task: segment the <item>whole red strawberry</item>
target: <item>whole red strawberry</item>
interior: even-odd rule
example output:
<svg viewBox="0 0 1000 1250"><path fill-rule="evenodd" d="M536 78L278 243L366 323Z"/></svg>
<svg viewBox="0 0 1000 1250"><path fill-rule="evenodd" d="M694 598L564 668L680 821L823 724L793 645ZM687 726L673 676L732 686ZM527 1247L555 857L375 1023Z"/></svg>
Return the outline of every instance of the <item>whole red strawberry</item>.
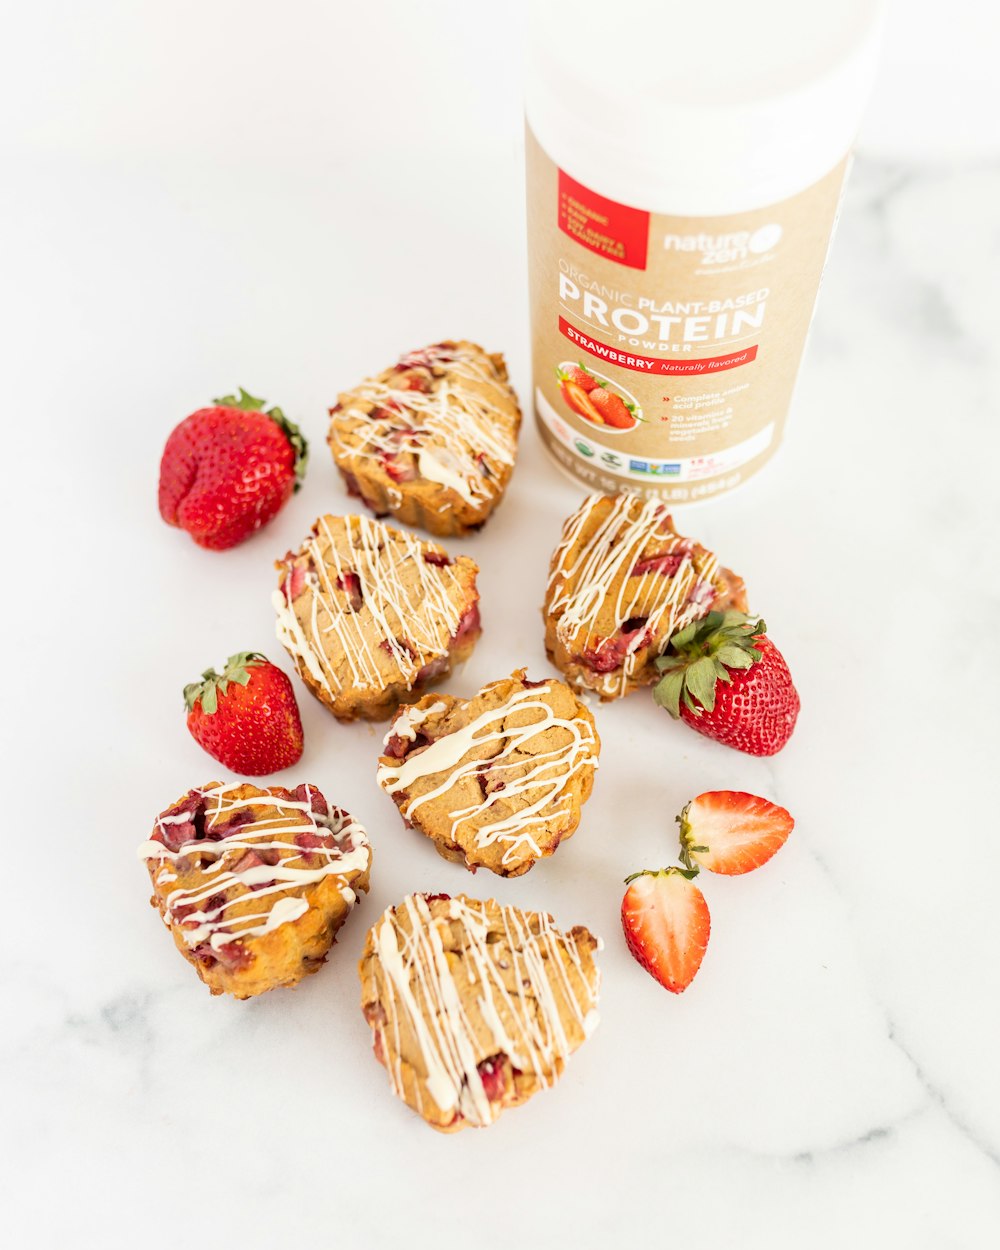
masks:
<svg viewBox="0 0 1000 1250"><path fill-rule="evenodd" d="M170 434L161 459L158 498L160 514L167 523L185 529L200 546L220 551L237 545L276 515L303 479L308 455L307 443L296 426L277 407L263 411L263 402L240 389L239 397L226 396L186 417Z"/></svg>
<svg viewBox="0 0 1000 1250"><path fill-rule="evenodd" d="M767 757L783 749L793 731L801 704L784 657L765 634L765 623L737 611L713 612L674 635L666 653L655 662L663 675L653 690L656 702L700 733L748 754Z"/></svg>
<svg viewBox="0 0 1000 1250"><path fill-rule="evenodd" d="M245 775L266 775L296 764L303 753L303 734L299 711L289 677L259 653L247 652L230 656L221 674L212 669L206 670L199 681L185 686L184 693L188 728L195 740L214 758L233 771Z"/></svg>

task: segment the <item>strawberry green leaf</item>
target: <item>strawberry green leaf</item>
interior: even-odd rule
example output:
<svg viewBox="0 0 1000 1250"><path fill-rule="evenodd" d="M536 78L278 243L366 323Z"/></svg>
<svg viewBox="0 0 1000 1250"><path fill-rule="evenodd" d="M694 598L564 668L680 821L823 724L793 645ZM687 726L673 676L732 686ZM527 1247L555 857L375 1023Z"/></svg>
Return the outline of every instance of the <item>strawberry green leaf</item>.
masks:
<svg viewBox="0 0 1000 1250"><path fill-rule="evenodd" d="M667 673L654 687L653 696L656 703L667 710L674 719L680 718L680 699L684 684L684 675L682 671Z"/></svg>
<svg viewBox="0 0 1000 1250"><path fill-rule="evenodd" d="M695 699L709 712L713 710L715 702L716 669L713 660L707 656L696 661L687 671L687 687L691 695Z"/></svg>
<svg viewBox="0 0 1000 1250"><path fill-rule="evenodd" d="M185 707L189 710L193 709L194 704L200 697L203 682L196 682L185 685L183 692Z"/></svg>
<svg viewBox="0 0 1000 1250"><path fill-rule="evenodd" d="M724 645L715 655L716 660L727 667L741 669L750 667L754 661L754 657L747 651L734 645Z"/></svg>
<svg viewBox="0 0 1000 1250"><path fill-rule="evenodd" d="M681 702L695 716L714 711L718 682L732 684L731 671L747 670L761 659L761 652L753 643L767 630L763 620L734 610L713 611L679 631L671 639L665 653L656 659L656 668L664 675L654 688L654 700L677 718Z"/></svg>
<svg viewBox="0 0 1000 1250"><path fill-rule="evenodd" d="M261 653L242 652L229 657L221 674L212 668L205 670L200 681L186 685L183 692L186 710L193 711L196 704L200 704L201 712L213 716L218 710L220 696L225 697L232 682L246 687L250 680L252 668L268 662Z"/></svg>
<svg viewBox="0 0 1000 1250"><path fill-rule="evenodd" d="M308 444L298 425L286 417L280 408L276 407L267 410L265 415L269 417L282 429L289 441L295 454L295 491L299 490L304 479L309 457Z"/></svg>
<svg viewBox="0 0 1000 1250"><path fill-rule="evenodd" d="M247 411L262 411L265 400L250 395L244 388L239 387L239 397L230 395L214 399L214 403L220 406L229 407Z"/></svg>
<svg viewBox="0 0 1000 1250"><path fill-rule="evenodd" d="M654 663L659 671L664 672L684 667L686 663L685 659L681 656L668 654L656 657Z"/></svg>
<svg viewBox="0 0 1000 1250"><path fill-rule="evenodd" d="M633 881L643 876L651 876L656 877L674 875L682 876L691 881L700 874L698 867L690 868L680 868L676 866L671 866L667 868L657 870L643 869L631 874L625 878L624 884L629 884Z"/></svg>

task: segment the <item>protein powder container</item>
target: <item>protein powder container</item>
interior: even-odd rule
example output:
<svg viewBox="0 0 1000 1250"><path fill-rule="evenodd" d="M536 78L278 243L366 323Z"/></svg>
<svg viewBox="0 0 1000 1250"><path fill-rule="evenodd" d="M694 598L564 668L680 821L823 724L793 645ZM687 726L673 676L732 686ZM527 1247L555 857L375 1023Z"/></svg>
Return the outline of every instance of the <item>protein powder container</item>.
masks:
<svg viewBox="0 0 1000 1250"><path fill-rule="evenodd" d="M676 502L693 501L734 487L762 468L779 446L832 235L853 142L874 75L882 5L866 0L816 6L797 0L719 1L709 6L677 0L635 0L616 8L594 0L548 1L533 10L527 81L527 189L534 405L542 440L561 466L590 489L631 491Z"/></svg>

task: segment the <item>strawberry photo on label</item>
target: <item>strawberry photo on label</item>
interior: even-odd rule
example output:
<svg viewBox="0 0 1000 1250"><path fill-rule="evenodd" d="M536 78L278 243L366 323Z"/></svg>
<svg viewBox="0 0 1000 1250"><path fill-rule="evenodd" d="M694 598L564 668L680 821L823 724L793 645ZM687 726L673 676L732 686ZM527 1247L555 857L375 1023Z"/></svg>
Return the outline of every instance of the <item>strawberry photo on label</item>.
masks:
<svg viewBox="0 0 1000 1250"><path fill-rule="evenodd" d="M215 759L234 772L251 776L266 775L297 764L303 752L303 733L299 711L290 679L260 653L246 652L230 656L220 673L208 668L199 681L186 685L184 692L188 728L195 740Z"/></svg>
<svg viewBox="0 0 1000 1250"><path fill-rule="evenodd" d="M608 388L607 383L596 377L581 365L565 365L558 366L556 372L563 400L574 413L593 424L613 429L630 429L638 422L630 404Z"/></svg>
<svg viewBox="0 0 1000 1250"><path fill-rule="evenodd" d="M692 879L696 872L674 867L656 871L645 870L626 878L628 888L622 901L621 916L626 942L631 953L644 969L671 992L680 993L689 986L701 965L710 935L710 915L704 896Z"/></svg>
<svg viewBox="0 0 1000 1250"><path fill-rule="evenodd" d="M734 610L723 612L713 611L674 635L666 651L655 663L662 675L654 689L654 701L700 733L750 755L769 756L783 749L794 729L801 704L785 659L767 635L764 621Z"/></svg>
<svg viewBox="0 0 1000 1250"><path fill-rule="evenodd" d="M276 407L264 410L264 402L241 389L238 397L226 396L184 418L169 435L161 460L157 506L164 521L186 531L199 546L220 551L235 546L273 518L298 487L304 476L308 455L307 443L298 428Z"/></svg>
<svg viewBox="0 0 1000 1250"><path fill-rule="evenodd" d="M700 867L719 874L734 875L746 873L766 863L785 843L794 826L794 820L787 810L762 797L739 791L712 791L701 794L687 804L677 819L680 826L681 861L687 868L697 871Z"/></svg>
<svg viewBox="0 0 1000 1250"><path fill-rule="evenodd" d="M589 397L591 405L596 409L605 425L612 428L621 429L630 429L636 424L636 420L631 410L620 396L605 388L598 388L590 393Z"/></svg>

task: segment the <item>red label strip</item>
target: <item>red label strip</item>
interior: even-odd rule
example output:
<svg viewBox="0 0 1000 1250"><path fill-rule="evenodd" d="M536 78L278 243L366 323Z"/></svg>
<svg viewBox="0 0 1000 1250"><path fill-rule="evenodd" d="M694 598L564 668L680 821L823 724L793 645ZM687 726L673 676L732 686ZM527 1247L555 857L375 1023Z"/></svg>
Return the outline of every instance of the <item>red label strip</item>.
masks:
<svg viewBox="0 0 1000 1250"><path fill-rule="evenodd" d="M561 231L590 251L628 267L643 270L646 266L650 213L615 202L600 195L579 183L560 169L558 179L558 224Z"/></svg>
<svg viewBox="0 0 1000 1250"><path fill-rule="evenodd" d="M716 357L667 359L654 358L615 348L589 336L559 317L559 330L565 337L591 355L615 365L640 373L663 375L692 375L718 372L735 368L755 360L758 349L757 343L738 352Z"/></svg>

